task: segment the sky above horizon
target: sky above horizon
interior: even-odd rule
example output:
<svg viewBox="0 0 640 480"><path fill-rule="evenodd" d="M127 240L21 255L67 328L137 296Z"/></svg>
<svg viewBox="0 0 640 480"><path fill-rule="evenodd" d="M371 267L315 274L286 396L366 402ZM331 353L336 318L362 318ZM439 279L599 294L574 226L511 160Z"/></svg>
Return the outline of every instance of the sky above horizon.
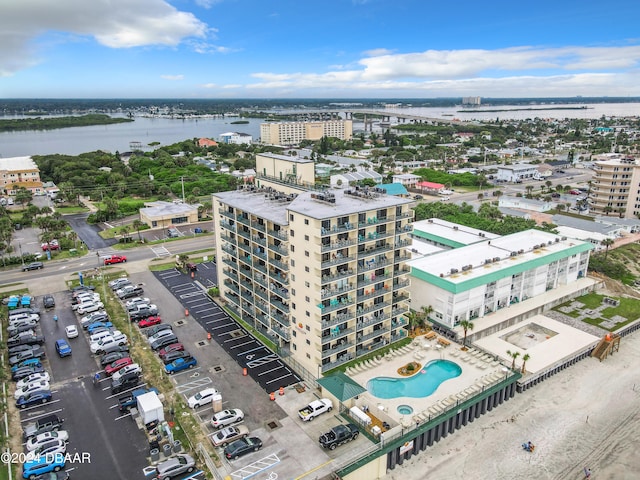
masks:
<svg viewBox="0 0 640 480"><path fill-rule="evenodd" d="M459 0L453 3L429 0L0 0L0 98L428 98L474 96L501 98L517 97L640 96L640 1L540 0L533 2Z"/></svg>

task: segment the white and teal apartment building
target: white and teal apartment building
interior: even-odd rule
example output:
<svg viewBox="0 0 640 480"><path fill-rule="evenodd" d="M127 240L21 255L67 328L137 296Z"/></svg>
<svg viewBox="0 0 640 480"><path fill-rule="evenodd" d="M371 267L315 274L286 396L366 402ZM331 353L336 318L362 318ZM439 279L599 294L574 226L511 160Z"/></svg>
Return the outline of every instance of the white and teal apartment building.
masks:
<svg viewBox="0 0 640 480"><path fill-rule="evenodd" d="M594 247L591 243L537 230L529 230L509 235L499 236L436 219L414 222L414 245L420 240L443 247L440 251L421 256L411 261L411 281L410 292L412 309L419 311L424 305L433 308L430 318L445 327L452 328L458 325L460 321L480 318L519 302L541 295L562 285L566 285L586 276L590 252Z"/></svg>

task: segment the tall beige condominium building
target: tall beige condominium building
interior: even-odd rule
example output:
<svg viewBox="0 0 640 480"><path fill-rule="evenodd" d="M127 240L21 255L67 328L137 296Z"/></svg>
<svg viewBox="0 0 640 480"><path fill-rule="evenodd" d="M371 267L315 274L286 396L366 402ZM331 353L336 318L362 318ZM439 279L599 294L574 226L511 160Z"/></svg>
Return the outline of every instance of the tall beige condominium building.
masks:
<svg viewBox="0 0 640 480"><path fill-rule="evenodd" d="M256 160L256 184L235 191L213 194L218 254L217 266L221 297L235 314L278 342L308 374L315 377L347 361L372 352L407 335L405 314L408 310L409 268L407 264L413 217L410 200L386 195L381 189L350 188L343 190L322 190L313 188L313 161L271 154L260 154Z"/></svg>
<svg viewBox="0 0 640 480"><path fill-rule="evenodd" d="M344 140L351 140L353 132L351 120L328 120L326 121L281 122L266 123L260 124L261 142L276 145L292 145L297 144L303 140L320 140L323 136L334 137Z"/></svg>
<svg viewBox="0 0 640 480"><path fill-rule="evenodd" d="M595 162L594 167L594 175L590 191L590 209L592 213L608 215L612 214L625 218L636 218L640 211L640 165L633 157L624 158Z"/></svg>
<svg viewBox="0 0 640 480"><path fill-rule="evenodd" d="M15 194L16 190L22 186L33 193L39 193L44 191L39 174L39 168L30 156L24 156L22 157L0 158L0 193L11 195Z"/></svg>

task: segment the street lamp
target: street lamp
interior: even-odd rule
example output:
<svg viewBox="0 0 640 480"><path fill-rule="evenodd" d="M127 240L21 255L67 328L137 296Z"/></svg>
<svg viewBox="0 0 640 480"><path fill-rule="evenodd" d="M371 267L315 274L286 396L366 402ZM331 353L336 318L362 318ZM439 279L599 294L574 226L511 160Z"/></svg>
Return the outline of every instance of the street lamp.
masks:
<svg viewBox="0 0 640 480"><path fill-rule="evenodd" d="M18 245L19 247L19 251L21 259L22 266L24 266L24 259L21 247L21 243L19 241Z"/></svg>

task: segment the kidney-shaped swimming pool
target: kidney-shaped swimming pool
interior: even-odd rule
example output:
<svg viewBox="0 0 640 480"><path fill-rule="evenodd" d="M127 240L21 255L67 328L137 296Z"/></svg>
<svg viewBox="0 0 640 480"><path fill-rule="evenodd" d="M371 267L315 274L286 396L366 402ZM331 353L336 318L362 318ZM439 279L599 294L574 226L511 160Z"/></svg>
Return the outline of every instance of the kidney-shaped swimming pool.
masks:
<svg viewBox="0 0 640 480"><path fill-rule="evenodd" d="M387 399L402 397L420 398L428 396L435 392L442 383L448 380L460 376L462 369L458 364L448 360L433 360L423 367L419 372L412 376L407 378L376 377L369 380L366 386L367 390L373 395L378 398Z"/></svg>

